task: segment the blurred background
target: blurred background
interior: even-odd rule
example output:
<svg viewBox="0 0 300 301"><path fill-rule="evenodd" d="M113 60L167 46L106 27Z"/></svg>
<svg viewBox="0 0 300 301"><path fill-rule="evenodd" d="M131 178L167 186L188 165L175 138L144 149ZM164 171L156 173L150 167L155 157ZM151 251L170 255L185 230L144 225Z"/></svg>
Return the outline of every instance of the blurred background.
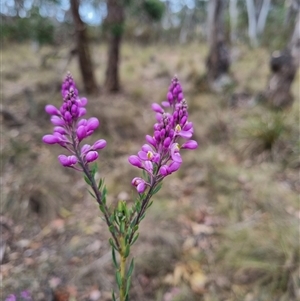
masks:
<svg viewBox="0 0 300 301"><path fill-rule="evenodd" d="M136 193L130 184L133 177L139 176L139 171L128 164L127 157L138 152L146 134L152 134L155 117L150 104L164 102L172 77L176 74L182 84L199 147L196 151L181 152L184 161L180 170L167 178L142 224L139 239L132 250L136 263L132 284L131 301L238 301L295 301L300 299L299 228L300 221L299 194L300 190L299 173L300 164L299 123L300 4L297 0L108 0L2 0L1 5L1 183L0 250L2 298L28 289L35 300L60 301L74 300L109 301L115 280L111 262L111 253L107 242L109 234L80 174L60 166L56 157L64 151L57 146L42 145L41 137L53 130L44 108L49 102L59 107L62 101L60 91L62 81L68 70L72 73L81 95L88 98L88 117L94 116L100 119L100 126L91 141L103 138L109 143L98 158L99 176L105 177L111 205L121 199L131 202Z"/></svg>

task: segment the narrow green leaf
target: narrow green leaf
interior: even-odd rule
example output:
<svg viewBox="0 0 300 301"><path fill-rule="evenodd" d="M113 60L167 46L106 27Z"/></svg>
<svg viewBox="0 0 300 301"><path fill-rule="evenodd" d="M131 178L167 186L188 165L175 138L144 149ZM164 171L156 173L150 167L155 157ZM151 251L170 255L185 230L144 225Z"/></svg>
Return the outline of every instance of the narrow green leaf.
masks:
<svg viewBox="0 0 300 301"><path fill-rule="evenodd" d="M123 234L125 230L125 225L124 221L121 221L120 226L120 232Z"/></svg>
<svg viewBox="0 0 300 301"><path fill-rule="evenodd" d="M106 196L103 196L102 194L102 201L105 206L106 203Z"/></svg>
<svg viewBox="0 0 300 301"><path fill-rule="evenodd" d="M129 295L129 291L131 282L131 277L129 276L127 280L126 287L126 292L125 293L127 299Z"/></svg>
<svg viewBox="0 0 300 301"><path fill-rule="evenodd" d="M147 210L153 203L153 201L151 201L147 206Z"/></svg>
<svg viewBox="0 0 300 301"><path fill-rule="evenodd" d="M96 199L95 195L90 191L88 189L89 194L95 199Z"/></svg>
<svg viewBox="0 0 300 301"><path fill-rule="evenodd" d="M101 190L101 188L104 182L104 179L102 178L100 178L98 185L98 190Z"/></svg>
<svg viewBox="0 0 300 301"><path fill-rule="evenodd" d="M139 233L136 233L134 236L132 241L131 244L132 245L135 243L139 235Z"/></svg>
<svg viewBox="0 0 300 301"><path fill-rule="evenodd" d="M136 221L136 216L131 223L130 226L130 228L134 228Z"/></svg>
<svg viewBox="0 0 300 301"><path fill-rule="evenodd" d="M115 231L115 229L113 225L112 224L109 228L109 231L112 233L116 232Z"/></svg>
<svg viewBox="0 0 300 301"><path fill-rule="evenodd" d="M162 187L162 181L161 183L157 185L154 189L151 194L152 195L156 194Z"/></svg>
<svg viewBox="0 0 300 301"><path fill-rule="evenodd" d="M112 257L113 263L116 269L120 269L119 268L116 257L115 248L112 248Z"/></svg>
<svg viewBox="0 0 300 301"><path fill-rule="evenodd" d="M107 192L107 189L105 185L102 192L103 196L106 196Z"/></svg>
<svg viewBox="0 0 300 301"><path fill-rule="evenodd" d="M90 181L86 175L84 175L84 179L87 184L91 186L91 182Z"/></svg>
<svg viewBox="0 0 300 301"><path fill-rule="evenodd" d="M114 291L112 289L112 301L116 301L116 299Z"/></svg>
<svg viewBox="0 0 300 301"><path fill-rule="evenodd" d="M97 171L98 170L97 163L96 163L92 165L91 173L93 177L94 178Z"/></svg>
<svg viewBox="0 0 300 301"><path fill-rule="evenodd" d="M103 205L99 205L99 209L102 210L100 211L104 213L105 211L105 209Z"/></svg>
<svg viewBox="0 0 300 301"><path fill-rule="evenodd" d="M129 268L127 272L127 278L131 277L134 267L134 258L132 258Z"/></svg>
<svg viewBox="0 0 300 301"><path fill-rule="evenodd" d="M121 288L122 282L121 275L119 271L116 271L116 279L118 286L119 290Z"/></svg>
<svg viewBox="0 0 300 301"><path fill-rule="evenodd" d="M125 250L124 257L127 258L129 256L130 252L130 246L131 245L127 244Z"/></svg>
<svg viewBox="0 0 300 301"><path fill-rule="evenodd" d="M139 212L141 208L141 203L138 199L135 204L136 211Z"/></svg>
<svg viewBox="0 0 300 301"><path fill-rule="evenodd" d="M118 248L116 247L114 242L112 238L109 238L109 242L112 247L113 248L118 251Z"/></svg>
<svg viewBox="0 0 300 301"><path fill-rule="evenodd" d="M125 297L125 301L129 301L129 295L126 295Z"/></svg>

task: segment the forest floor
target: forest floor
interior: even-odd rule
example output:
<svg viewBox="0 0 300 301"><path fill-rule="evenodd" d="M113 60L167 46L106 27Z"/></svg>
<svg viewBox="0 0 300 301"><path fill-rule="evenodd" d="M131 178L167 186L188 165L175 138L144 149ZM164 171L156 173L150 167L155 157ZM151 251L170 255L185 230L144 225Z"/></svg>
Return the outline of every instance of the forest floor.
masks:
<svg viewBox="0 0 300 301"><path fill-rule="evenodd" d="M281 112L274 111L260 101L259 94L267 85L269 54L266 49L251 50L242 45L234 49L231 74L234 81L220 94L210 92L201 79L205 71L206 45L193 44L182 47L161 45L143 47L135 44L125 44L122 49L121 81L123 87L121 93L110 95L101 90L98 96L88 96L88 115L100 118L100 126L92 139L106 138L108 144L99 157L100 176L105 178L109 194L108 201L114 203L121 199L128 201L136 194L130 183L132 178L139 175L139 171L128 164L127 157L138 152L146 134L151 134L155 118L150 106L153 101L159 103L165 99L170 80L176 73L182 84L189 107L189 119L194 123L195 137L199 144L198 150L182 152L183 164L179 172L165 179L162 190L155 196L154 202L142 224L139 239L131 252L136 260L130 301L264 301L268 300L291 301L300 299L299 230L300 212L298 195L300 191L299 174L299 74L293 86L295 100L293 107ZM1 265L2 301L7 295L27 289L31 292L35 301L44 300L67 301L61 297L64 290L70 296L69 300L85 300L98 301L111 300L111 291L114 281L110 249L107 242L109 234L80 174L60 166L56 156L64 151L57 146L44 145L41 141L43 135L52 131L48 116L44 111L44 106L49 103L61 106L60 83L67 71L71 71L79 89L83 90L75 58L67 64L68 47L55 48L44 47L35 53L29 44L5 46L2 51L1 208L0 227L2 238L1 250L4 254ZM106 48L102 45L92 45L98 85L103 84L106 62ZM233 93L240 100L233 103ZM53 299L53 292L63 299Z"/></svg>

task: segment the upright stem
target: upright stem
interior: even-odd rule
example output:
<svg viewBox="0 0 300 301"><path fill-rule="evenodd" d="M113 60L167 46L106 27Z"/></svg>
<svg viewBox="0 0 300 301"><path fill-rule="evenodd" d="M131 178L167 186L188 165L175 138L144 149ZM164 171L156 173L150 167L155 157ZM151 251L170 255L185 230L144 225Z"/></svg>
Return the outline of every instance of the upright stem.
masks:
<svg viewBox="0 0 300 301"><path fill-rule="evenodd" d="M122 280L120 291L120 301L125 301L126 293L126 260L125 256L122 254L120 254L121 257L120 268L121 282Z"/></svg>

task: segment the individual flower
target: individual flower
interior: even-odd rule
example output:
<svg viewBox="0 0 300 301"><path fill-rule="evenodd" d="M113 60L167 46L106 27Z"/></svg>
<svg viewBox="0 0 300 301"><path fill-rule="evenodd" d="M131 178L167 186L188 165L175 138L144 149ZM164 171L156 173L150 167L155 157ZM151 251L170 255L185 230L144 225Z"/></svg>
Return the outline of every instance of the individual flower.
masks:
<svg viewBox="0 0 300 301"><path fill-rule="evenodd" d="M16 301L17 299L15 295L13 294L8 295L10 296L6 296L8 297L4 300L7 301Z"/></svg>
<svg viewBox="0 0 300 301"><path fill-rule="evenodd" d="M25 300L32 300L30 292L27 290L23 290L25 291L22 291L20 295L22 299L23 298Z"/></svg>
<svg viewBox="0 0 300 301"><path fill-rule="evenodd" d="M61 91L63 99L63 102L60 108L56 108L53 104L46 105L45 110L51 116L50 120L54 126L53 133L43 136L43 142L47 144L58 144L69 151L70 155L59 155L58 159L61 164L66 167L70 167L78 170L82 170L83 166L98 159L98 150L103 149L106 145L106 141L102 139L95 142L92 146L88 145L80 146L80 144L84 139L93 134L99 125L99 121L95 116L88 119L81 118L86 114L86 110L87 98L79 98L78 90L72 76L69 72L63 82Z"/></svg>
<svg viewBox="0 0 300 301"><path fill-rule="evenodd" d="M156 115L156 122L153 127L153 136L146 135L146 140L148 144L144 144L137 155L133 155L128 158L130 164L147 172L147 180L140 178L134 178L132 183L136 188L138 192L143 191L149 186L154 185L165 177L171 174L179 169L182 163L182 158L180 152L181 149L196 149L198 146L197 142L193 140L186 141L181 145L180 140L186 140L191 138L193 134L193 123L188 121L188 108L181 85L176 77L174 77L169 88L167 95L167 101L163 101L161 105L153 102L152 108Z"/></svg>

